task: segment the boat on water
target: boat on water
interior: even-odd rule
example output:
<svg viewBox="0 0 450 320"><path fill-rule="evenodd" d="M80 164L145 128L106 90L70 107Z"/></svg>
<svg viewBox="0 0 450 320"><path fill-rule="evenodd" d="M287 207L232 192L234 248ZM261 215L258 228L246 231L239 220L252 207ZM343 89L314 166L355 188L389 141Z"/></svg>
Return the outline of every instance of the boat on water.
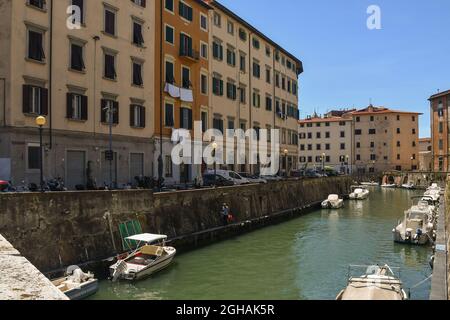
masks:
<svg viewBox="0 0 450 320"><path fill-rule="evenodd" d="M410 190L414 190L416 187L412 182L408 182L410 183L404 184L403 183L402 188Z"/></svg>
<svg viewBox="0 0 450 320"><path fill-rule="evenodd" d="M399 221L397 227L393 229L394 242L418 245L426 245L429 241L434 242L435 221L436 207L421 199L418 203L405 212L405 215L403 221Z"/></svg>
<svg viewBox="0 0 450 320"><path fill-rule="evenodd" d="M384 188L395 188L398 186L395 184L382 184L381 187Z"/></svg>
<svg viewBox="0 0 450 320"><path fill-rule="evenodd" d="M99 287L98 279L95 279L94 275L91 272L85 273L77 266L71 266L67 268L66 273L64 277L52 280L53 285L66 295L70 300L81 300L86 298L94 294L98 291Z"/></svg>
<svg viewBox="0 0 450 320"><path fill-rule="evenodd" d="M424 197L428 197L432 198L435 203L438 204L440 200L440 198L442 191L440 187L436 184L435 183L428 187L424 194Z"/></svg>
<svg viewBox="0 0 450 320"><path fill-rule="evenodd" d="M370 193L368 189L366 187L362 186L352 186L351 188L352 192L350 193L349 198L352 200L362 200L367 199Z"/></svg>
<svg viewBox="0 0 450 320"><path fill-rule="evenodd" d="M116 281L120 279L127 280L140 280L146 278L170 265L176 253L176 249L165 245L165 241L167 240L167 236L154 234L139 234L125 238L126 241L130 242L130 247L132 247L132 242L137 242L136 250L122 257L119 257L117 262L114 265L110 266L110 275L112 280Z"/></svg>
<svg viewBox="0 0 450 320"><path fill-rule="evenodd" d="M404 290L400 277L395 274L392 268L387 265L382 266L375 265L371 266L350 266L349 269L348 282L347 287L338 294L336 300L340 301L347 300L382 300L386 301L391 300L407 300L408 296ZM362 272L365 268L365 272L361 275L361 273L355 276L351 275L357 271Z"/></svg>
<svg viewBox="0 0 450 320"><path fill-rule="evenodd" d="M322 208L327 209L337 209L342 208L344 204L344 200L339 198L339 196L335 194L332 194L328 196L328 198L321 203Z"/></svg>
<svg viewBox="0 0 450 320"><path fill-rule="evenodd" d="M364 186L380 186L380 184L376 182L372 181L370 182L362 182L361 185Z"/></svg>

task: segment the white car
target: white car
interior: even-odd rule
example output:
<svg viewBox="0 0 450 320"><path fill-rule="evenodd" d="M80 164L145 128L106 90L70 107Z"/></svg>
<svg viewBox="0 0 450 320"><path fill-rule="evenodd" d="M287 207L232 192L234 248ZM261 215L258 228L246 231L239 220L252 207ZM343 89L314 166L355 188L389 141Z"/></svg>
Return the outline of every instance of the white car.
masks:
<svg viewBox="0 0 450 320"><path fill-rule="evenodd" d="M249 183L262 184L267 184L267 180L264 179L255 175L254 175L247 173L240 173L238 174L244 178L248 179L251 182Z"/></svg>
<svg viewBox="0 0 450 320"><path fill-rule="evenodd" d="M235 185L239 185L250 184L250 181L247 179L241 176L237 173L233 171L225 170L216 170L216 175L220 176L230 181L233 181ZM207 173L210 174L214 174L214 170L208 170Z"/></svg>

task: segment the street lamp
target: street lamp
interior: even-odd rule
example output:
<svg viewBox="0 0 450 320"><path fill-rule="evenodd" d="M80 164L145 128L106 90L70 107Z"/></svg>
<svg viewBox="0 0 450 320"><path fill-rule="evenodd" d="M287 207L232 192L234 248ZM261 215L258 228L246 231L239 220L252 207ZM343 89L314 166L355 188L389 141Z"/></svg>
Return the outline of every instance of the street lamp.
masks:
<svg viewBox="0 0 450 320"><path fill-rule="evenodd" d="M214 164L214 186L216 189L217 185L217 177L216 172L217 174L216 161L216 151L218 147L218 144L215 142L213 142L212 145L213 150Z"/></svg>
<svg viewBox="0 0 450 320"><path fill-rule="evenodd" d="M283 154L284 152L285 160L285 176L288 177L288 163L287 159L289 151L286 149L284 149Z"/></svg>
<svg viewBox="0 0 450 320"><path fill-rule="evenodd" d="M375 165L376 161L375 160L373 161L372 162L373 173L375 173Z"/></svg>
<svg viewBox="0 0 450 320"><path fill-rule="evenodd" d="M40 126L39 127L40 146L39 150L39 154L40 174L40 186L41 192L44 192L44 188L43 169L43 141L42 137L43 133L43 127L46 123L46 118L42 116L38 116L35 120L36 125Z"/></svg>

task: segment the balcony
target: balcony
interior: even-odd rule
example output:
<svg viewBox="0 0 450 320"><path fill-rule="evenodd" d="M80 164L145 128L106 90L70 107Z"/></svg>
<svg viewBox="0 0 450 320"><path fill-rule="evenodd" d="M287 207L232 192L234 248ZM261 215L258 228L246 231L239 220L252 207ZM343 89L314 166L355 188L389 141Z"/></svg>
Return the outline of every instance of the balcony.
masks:
<svg viewBox="0 0 450 320"><path fill-rule="evenodd" d="M183 57L195 62L199 61L200 57L200 55L199 51L187 48L188 47L181 47L179 53L180 57Z"/></svg>

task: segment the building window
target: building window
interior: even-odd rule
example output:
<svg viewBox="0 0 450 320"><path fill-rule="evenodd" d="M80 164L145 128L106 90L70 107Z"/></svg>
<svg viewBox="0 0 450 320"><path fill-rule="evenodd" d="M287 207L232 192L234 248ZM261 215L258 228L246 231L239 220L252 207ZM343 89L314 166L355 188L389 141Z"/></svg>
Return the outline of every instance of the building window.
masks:
<svg viewBox="0 0 450 320"><path fill-rule="evenodd" d="M234 50L234 49L227 48L227 61L228 65L233 66L233 68L236 64L236 54Z"/></svg>
<svg viewBox="0 0 450 320"><path fill-rule="evenodd" d="M213 16L213 19L214 25L220 28L221 26L221 15L216 12L215 12Z"/></svg>
<svg viewBox="0 0 450 320"><path fill-rule="evenodd" d="M85 65L83 55L83 46L73 43L71 43L71 64L70 68L73 70L79 71L83 71L85 69Z"/></svg>
<svg viewBox="0 0 450 320"><path fill-rule="evenodd" d="M204 111L202 111L201 114L202 128L202 132L205 133L208 129L208 113Z"/></svg>
<svg viewBox="0 0 450 320"><path fill-rule="evenodd" d="M168 25L166 25L165 28L165 41L173 45L174 43L174 28Z"/></svg>
<svg viewBox="0 0 450 320"><path fill-rule="evenodd" d="M356 160L359 161L361 160L361 155L356 155Z"/></svg>
<svg viewBox="0 0 450 320"><path fill-rule="evenodd" d="M182 87L186 89L192 88L191 87L190 69L186 67L182 67Z"/></svg>
<svg viewBox="0 0 450 320"><path fill-rule="evenodd" d="M360 129L356 129L355 131L355 135L362 135L362 130Z"/></svg>
<svg viewBox="0 0 450 320"><path fill-rule="evenodd" d="M166 61L165 64L165 73L166 83L174 84L175 83L174 74L174 66L173 62L170 61Z"/></svg>
<svg viewBox="0 0 450 320"><path fill-rule="evenodd" d="M142 63L134 61L132 65L133 65L133 71L132 69L133 75L133 80L132 84L136 86L143 86L143 81L142 72L143 66L142 68Z"/></svg>
<svg viewBox="0 0 450 320"><path fill-rule="evenodd" d="M23 113L27 114L44 115L48 115L48 89L41 87L29 85L23 85Z"/></svg>
<svg viewBox="0 0 450 320"><path fill-rule="evenodd" d="M345 143L341 143L340 146L340 150L345 150L346 148L346 147Z"/></svg>
<svg viewBox="0 0 450 320"><path fill-rule="evenodd" d="M321 150L321 144L317 144L316 146L316 150L319 151Z"/></svg>
<svg viewBox="0 0 450 320"><path fill-rule="evenodd" d="M80 11L81 16L79 21L74 20L71 22L76 23L78 23L76 22L83 24L84 22L84 0L72 0L72 5L78 7ZM74 11L71 13L74 14Z"/></svg>
<svg viewBox="0 0 450 320"><path fill-rule="evenodd" d="M401 142L399 141L397 141L397 147L401 147Z"/></svg>
<svg viewBox="0 0 450 320"><path fill-rule="evenodd" d="M219 78L214 76L212 82L213 88L213 92L214 94L219 96L223 96L223 80L222 80Z"/></svg>
<svg viewBox="0 0 450 320"><path fill-rule="evenodd" d="M340 133L340 137L343 138L345 138L345 131L341 131Z"/></svg>
<svg viewBox="0 0 450 320"><path fill-rule="evenodd" d="M200 54L201 52L201 57L204 59L208 59L208 45L205 43L201 43L200 48L201 46Z"/></svg>
<svg viewBox="0 0 450 320"><path fill-rule="evenodd" d="M223 48L222 44L216 41L213 41L213 57L218 60L221 61L223 60Z"/></svg>
<svg viewBox="0 0 450 320"><path fill-rule="evenodd" d="M245 55L241 54L240 55L240 71L244 72L245 74L246 70L246 59Z"/></svg>
<svg viewBox="0 0 450 320"><path fill-rule="evenodd" d="M376 133L376 129L369 129L369 135L375 135Z"/></svg>
<svg viewBox="0 0 450 320"><path fill-rule="evenodd" d="M326 150L330 150L330 144L326 144L325 147Z"/></svg>
<svg viewBox="0 0 450 320"><path fill-rule="evenodd" d="M270 68L266 68L266 81L269 85L271 82L271 72Z"/></svg>
<svg viewBox="0 0 450 320"><path fill-rule="evenodd" d="M144 42L142 31L142 24L135 21L133 21L133 43L138 46L143 46Z"/></svg>
<svg viewBox="0 0 450 320"><path fill-rule="evenodd" d="M230 21L228 21L227 24L227 32L232 35L234 35L234 24Z"/></svg>
<svg viewBox="0 0 450 320"><path fill-rule="evenodd" d="M88 104L88 100L87 96L82 95L73 93L67 93L67 110L66 115L68 119L75 120L82 120L84 121L88 119L87 110Z"/></svg>
<svg viewBox="0 0 450 320"><path fill-rule="evenodd" d="M117 76L116 72L115 63L116 58L115 55L106 53L104 55L104 77L108 79L115 80Z"/></svg>
<svg viewBox="0 0 450 320"><path fill-rule="evenodd" d="M316 138L319 139L321 139L321 132L317 132L316 134Z"/></svg>
<svg viewBox="0 0 450 320"><path fill-rule="evenodd" d="M259 66L258 62L254 61L253 64L253 76L259 79L260 77L260 64Z"/></svg>
<svg viewBox="0 0 450 320"><path fill-rule="evenodd" d="M258 39L257 38L253 38L252 41L253 46L255 49L259 49L260 47L260 43Z"/></svg>
<svg viewBox="0 0 450 320"><path fill-rule="evenodd" d="M207 95L208 93L208 79L207 75L203 74L201 74L200 85L201 89L201 93L204 95Z"/></svg>
<svg viewBox="0 0 450 320"><path fill-rule="evenodd" d="M164 117L165 121L164 123L165 127L174 127L174 105L171 103L166 102L164 112L165 110L165 115Z"/></svg>
<svg viewBox="0 0 450 320"><path fill-rule="evenodd" d="M135 2L135 4L140 6L142 7L146 7L146 0L132 0L134 4Z"/></svg>
<svg viewBox="0 0 450 320"><path fill-rule="evenodd" d="M105 8L104 11L104 32L107 34L114 36L116 35L116 12L113 10L109 8Z"/></svg>
<svg viewBox="0 0 450 320"><path fill-rule="evenodd" d="M188 5L181 1L179 1L179 15L185 19L189 21L193 21L193 11L192 7L188 6Z"/></svg>
<svg viewBox="0 0 450 320"><path fill-rule="evenodd" d="M43 62L45 58L44 48L43 50L43 32L38 31L34 30L28 30L28 58L34 60Z"/></svg>
<svg viewBox="0 0 450 320"><path fill-rule="evenodd" d="M101 122L105 124L108 124L112 122L114 124L118 124L119 122L119 103L116 101L108 99L102 99L101 102Z"/></svg>
<svg viewBox="0 0 450 320"><path fill-rule="evenodd" d="M227 98L231 99L232 100L236 100L237 96L237 88L235 84L233 83L228 82L227 85Z"/></svg>
<svg viewBox="0 0 450 320"><path fill-rule="evenodd" d="M29 0L27 1L30 6L33 6L40 9L44 10L45 8L46 1L44 0Z"/></svg>
<svg viewBox="0 0 450 320"><path fill-rule="evenodd" d="M254 91L253 94L253 106L257 108L260 108L260 95L258 91Z"/></svg>
<svg viewBox="0 0 450 320"><path fill-rule="evenodd" d="M130 104L130 125L131 127L140 128L145 128L145 109L143 106L139 105L132 104L131 106Z"/></svg>
<svg viewBox="0 0 450 320"><path fill-rule="evenodd" d="M40 147L36 145L28 145L27 148L27 166L28 170L39 170L40 168L40 159L41 161L40 152Z"/></svg>
<svg viewBox="0 0 450 320"><path fill-rule="evenodd" d="M330 137L330 132L326 132L325 134L325 138L329 139Z"/></svg>
<svg viewBox="0 0 450 320"><path fill-rule="evenodd" d="M242 85L239 89L240 97L240 103L245 104L246 104L246 88L243 86Z"/></svg>
<svg viewBox="0 0 450 320"><path fill-rule="evenodd" d="M266 96L266 110L268 111L272 111L272 98L270 96Z"/></svg>
<svg viewBox="0 0 450 320"><path fill-rule="evenodd" d="M194 54L192 42L192 38L182 33L180 35L180 55L182 56L189 57L193 58L198 59L198 56L195 56Z"/></svg>
<svg viewBox="0 0 450 320"><path fill-rule="evenodd" d="M356 143L356 147L357 149L361 148L361 143L359 142Z"/></svg>
<svg viewBox="0 0 450 320"><path fill-rule="evenodd" d="M224 130L223 129L223 120L221 119L215 118L213 121L213 129L219 130L222 134Z"/></svg>
<svg viewBox="0 0 450 320"><path fill-rule="evenodd" d="M165 9L171 12L174 12L174 0L165 0Z"/></svg>
<svg viewBox="0 0 450 320"><path fill-rule="evenodd" d="M397 134L400 134L401 132L400 128L397 128Z"/></svg>
<svg viewBox="0 0 450 320"><path fill-rule="evenodd" d="M204 31L208 31L208 17L202 13L200 13L200 28Z"/></svg>
<svg viewBox="0 0 450 320"><path fill-rule="evenodd" d="M180 110L180 128L188 130L192 130L192 124L193 120L192 115L192 109L183 107L181 107Z"/></svg>
<svg viewBox="0 0 450 320"><path fill-rule="evenodd" d="M239 30L239 38L243 41L245 42L247 39L247 34L245 30L241 28Z"/></svg>
<svg viewBox="0 0 450 320"><path fill-rule="evenodd" d="M416 130L414 127L412 130L412 134L415 135L416 134Z"/></svg>

